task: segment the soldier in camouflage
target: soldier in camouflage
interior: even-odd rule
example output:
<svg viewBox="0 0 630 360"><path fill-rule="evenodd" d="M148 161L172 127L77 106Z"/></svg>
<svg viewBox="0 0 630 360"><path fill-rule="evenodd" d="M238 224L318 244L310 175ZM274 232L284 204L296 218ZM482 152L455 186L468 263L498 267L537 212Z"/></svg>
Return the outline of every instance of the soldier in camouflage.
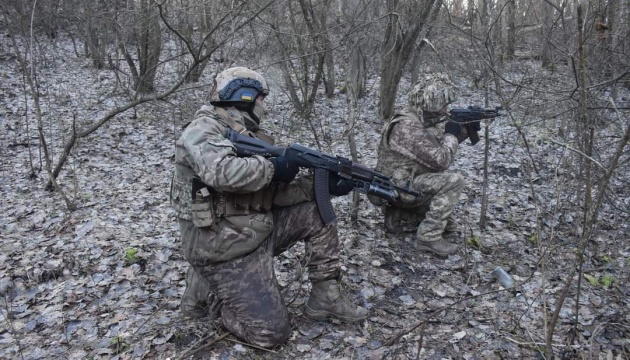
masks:
<svg viewBox="0 0 630 360"><path fill-rule="evenodd" d="M210 317L221 321L227 330L248 342L263 347L272 347L286 342L290 334L289 314L282 297L274 272L273 257L283 252L300 240L304 240L312 289L304 310L305 314L316 319L332 317L351 322L366 319L368 311L347 301L340 291L340 245L335 222L324 226L313 199L313 184L309 178L296 179L299 169L293 158L281 157L267 159L261 156L237 158L234 145L225 137L228 128L273 143L272 139L258 126L265 113L264 100L269 91L266 81L260 74L244 67L234 67L217 74L209 106L202 107L177 141L175 153L175 169L171 191L171 202L177 212L184 254L190 266L186 279L187 287L181 301L181 312L193 318ZM353 186L331 174L330 193L339 196L348 194Z"/></svg>
<svg viewBox="0 0 630 360"><path fill-rule="evenodd" d="M443 233L457 230L457 224L450 215L464 187L464 180L460 174L445 172L452 163L459 144L468 137L464 126L451 122L446 122L444 134L440 134L437 125L447 112L447 106L455 100L454 87L446 75L436 74L426 76L417 83L409 94L409 102L406 110L396 114L384 127L379 145L377 170L390 177L399 186L408 186L421 193L418 198L402 193L398 201L386 203L376 197L369 197L373 204L383 207L385 215L385 227L388 231L397 232L406 221L417 225L415 244L417 250L426 251L441 257L457 253L457 245L447 242L443 237Z"/></svg>

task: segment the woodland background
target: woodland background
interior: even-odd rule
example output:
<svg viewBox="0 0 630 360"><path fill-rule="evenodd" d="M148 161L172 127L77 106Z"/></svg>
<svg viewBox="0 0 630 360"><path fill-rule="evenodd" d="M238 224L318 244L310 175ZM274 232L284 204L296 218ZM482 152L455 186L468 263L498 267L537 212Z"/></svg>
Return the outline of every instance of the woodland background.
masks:
<svg viewBox="0 0 630 360"><path fill-rule="evenodd" d="M0 4L0 158L2 203L0 207L0 357L21 359L188 358L228 359L277 358L350 359L360 358L487 359L630 359L629 141L630 137L630 3L626 0L593 1L555 0L384 0L279 0L245 1L199 0L3 0ZM451 169L464 175L468 183L455 212L463 225L462 252L443 261L411 250L412 234L389 235L382 230L382 214L360 195L334 199L343 245L344 283L353 298L371 310L369 320L355 325L314 322L300 313L309 290L301 245L277 258L276 270L296 325L289 344L269 352L242 344L211 322L185 320L177 312L187 266L180 251L176 219L167 201L175 140L196 109L207 102L208 90L216 73L230 66L248 66L266 75L271 86L267 127L282 145L296 142L372 166L383 121L406 104L406 92L423 73L447 72L458 85L461 98L452 106L502 106L506 115L483 124L482 141L474 147L463 144ZM500 265L517 283L507 289L491 274Z"/></svg>

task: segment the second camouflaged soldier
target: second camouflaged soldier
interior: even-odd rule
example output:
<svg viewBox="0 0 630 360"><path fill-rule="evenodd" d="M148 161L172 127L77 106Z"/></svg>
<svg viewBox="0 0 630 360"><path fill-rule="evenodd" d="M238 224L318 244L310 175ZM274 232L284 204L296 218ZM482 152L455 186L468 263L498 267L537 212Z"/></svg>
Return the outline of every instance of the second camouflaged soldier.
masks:
<svg viewBox="0 0 630 360"><path fill-rule="evenodd" d="M267 159L261 156L237 158L234 145L225 137L228 128L273 143L272 139L259 128L264 112L264 99L269 91L266 81L260 74L244 67L226 69L217 75L210 105L202 107L177 141L175 153L175 170L171 192L171 202L177 211L184 254L190 266L186 281L187 287L181 301L181 309L184 314L196 318L207 316L219 319L228 331L250 343L263 347L271 347L287 342L291 329L288 311L284 303L274 272L274 256L283 252L300 240L304 240L308 261L307 266L312 289L304 311L308 316L318 319L332 317L351 322L365 319L369 311L351 303L342 296L340 289L340 247L336 223L323 224L314 201L312 180L294 180L299 169L294 160L285 156ZM329 187L330 193L339 196L350 192L353 186L333 175Z"/></svg>
<svg viewBox="0 0 630 360"><path fill-rule="evenodd" d="M382 206L385 214L385 226L388 231L397 231L405 220L417 224L416 237L414 245L418 250L430 252L441 257L456 254L458 246L445 240L442 235L446 231L456 231L456 223L451 217L451 213L464 187L464 178L458 174L444 172L452 163L459 144L467 138L465 127L451 122L446 123L445 132L442 136L436 136L436 122L442 119L447 111L447 106L455 100L455 90L447 76L442 74L426 75L415 85L409 95L409 101L406 111L398 113L385 125L379 146L377 170L390 177L399 186L409 186L423 195L417 198L402 193L399 201L388 203L371 196L370 201L378 206Z"/></svg>

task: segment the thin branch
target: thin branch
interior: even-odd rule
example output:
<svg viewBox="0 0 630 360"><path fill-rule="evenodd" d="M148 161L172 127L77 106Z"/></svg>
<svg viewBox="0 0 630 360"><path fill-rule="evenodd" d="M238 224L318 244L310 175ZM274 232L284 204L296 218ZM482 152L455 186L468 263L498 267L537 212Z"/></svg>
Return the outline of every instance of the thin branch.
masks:
<svg viewBox="0 0 630 360"><path fill-rule="evenodd" d="M595 164L599 167L604 170L608 169L605 167L599 162L595 159L589 156L583 152L570 146L570 145L556 141L552 139L548 139L552 142L578 154L589 160Z"/></svg>
<svg viewBox="0 0 630 360"><path fill-rule="evenodd" d="M212 334L205 337L201 339L193 345L191 349L186 351L175 360L182 360L186 358L190 357L206 349L216 343L226 338L232 334L226 333L217 337L208 343L200 347L196 348L198 345L216 335L217 334Z"/></svg>
<svg viewBox="0 0 630 360"><path fill-rule="evenodd" d="M232 338L226 340L232 342L233 342L259 350L265 351L270 353L277 354L277 352L272 350L261 347L256 345L243 342L236 339L230 339Z"/></svg>

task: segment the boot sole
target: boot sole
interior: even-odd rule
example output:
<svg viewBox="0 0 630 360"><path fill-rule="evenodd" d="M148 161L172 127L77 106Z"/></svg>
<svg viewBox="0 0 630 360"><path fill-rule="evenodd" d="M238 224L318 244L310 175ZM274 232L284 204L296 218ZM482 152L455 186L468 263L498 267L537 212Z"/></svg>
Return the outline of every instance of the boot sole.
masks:
<svg viewBox="0 0 630 360"><path fill-rule="evenodd" d="M435 250L429 247L422 245L416 245L415 248L419 251L426 251L438 256L442 258L448 258L449 255L454 255L452 254L446 253L442 253Z"/></svg>
<svg viewBox="0 0 630 360"><path fill-rule="evenodd" d="M348 323L352 323L360 321L365 319L369 316L359 317L342 317L336 314L325 311L312 309L306 305L304 305L304 314L313 319L318 320L325 320L330 318L335 319L341 320Z"/></svg>
<svg viewBox="0 0 630 360"><path fill-rule="evenodd" d="M200 319L205 317L209 315L209 313L204 309L198 309L190 311L182 310L180 308L181 313L186 317L196 319Z"/></svg>

